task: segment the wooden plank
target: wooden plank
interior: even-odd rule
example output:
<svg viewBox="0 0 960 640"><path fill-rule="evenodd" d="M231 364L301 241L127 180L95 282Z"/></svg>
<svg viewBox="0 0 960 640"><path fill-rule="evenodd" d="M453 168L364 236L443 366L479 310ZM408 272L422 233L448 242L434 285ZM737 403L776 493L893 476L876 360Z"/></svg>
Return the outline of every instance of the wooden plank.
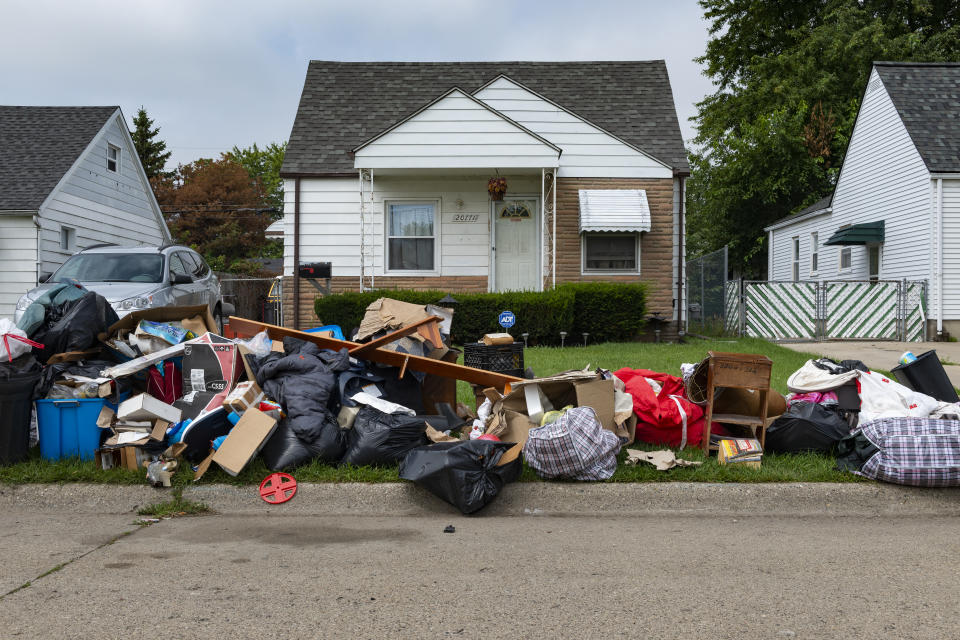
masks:
<svg viewBox="0 0 960 640"><path fill-rule="evenodd" d="M390 351L379 348L364 355L363 359L392 366L401 367L407 358L409 369L443 377L451 378L475 384L502 389L509 383L520 381L518 377L497 373L424 357ZM322 348L336 350L361 346L360 343L323 337L313 334L232 316L228 320L232 329L240 336L252 336L261 331L266 331L270 339L281 339L285 337L292 337L313 343Z"/></svg>
<svg viewBox="0 0 960 640"><path fill-rule="evenodd" d="M349 354L354 357L359 358L364 357L364 354L416 332L422 334L420 330L424 324L431 323L435 324L441 320L435 316L432 316L403 327L374 340L349 349ZM424 337L431 340L436 348L442 345L442 340L437 332L437 341L433 342L432 335L424 335Z"/></svg>

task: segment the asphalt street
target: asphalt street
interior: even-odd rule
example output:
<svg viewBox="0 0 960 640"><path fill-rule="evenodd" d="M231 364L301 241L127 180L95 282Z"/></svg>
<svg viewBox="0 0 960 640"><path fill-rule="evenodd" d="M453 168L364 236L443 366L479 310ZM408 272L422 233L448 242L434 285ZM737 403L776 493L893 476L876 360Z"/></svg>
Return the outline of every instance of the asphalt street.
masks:
<svg viewBox="0 0 960 640"><path fill-rule="evenodd" d="M411 637L515 638L519 637L784 638L960 638L959 540L957 517L718 516L714 515L464 517L438 513L418 516L327 516L260 513L182 517L141 527L135 516L74 514L14 507L0 520L0 539L4 547L0 612L0 638L378 638Z"/></svg>

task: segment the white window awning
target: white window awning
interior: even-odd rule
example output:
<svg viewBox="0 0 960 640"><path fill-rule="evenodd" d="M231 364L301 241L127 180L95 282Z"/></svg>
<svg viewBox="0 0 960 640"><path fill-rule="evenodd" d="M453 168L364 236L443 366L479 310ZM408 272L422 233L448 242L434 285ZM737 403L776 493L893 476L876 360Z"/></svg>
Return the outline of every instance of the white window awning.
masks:
<svg viewBox="0 0 960 640"><path fill-rule="evenodd" d="M580 189L579 193L580 211L580 231L608 231L635 232L650 231L651 225L650 212L645 190L610 189L606 190Z"/></svg>

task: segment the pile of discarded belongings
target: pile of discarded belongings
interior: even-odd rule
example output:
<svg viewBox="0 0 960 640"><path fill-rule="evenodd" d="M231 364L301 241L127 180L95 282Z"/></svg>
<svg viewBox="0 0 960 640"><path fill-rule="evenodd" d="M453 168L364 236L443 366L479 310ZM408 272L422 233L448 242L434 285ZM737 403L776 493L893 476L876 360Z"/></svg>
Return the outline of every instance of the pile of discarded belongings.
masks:
<svg viewBox="0 0 960 640"><path fill-rule="evenodd" d="M939 399L908 387L880 373L870 370L860 361L836 362L824 358L809 361L788 378L787 410L768 427L766 434L766 451L788 453L815 451L837 455L839 467L865 477L899 484L934 487L960 486L960 403L956 403L956 394L947 400Z"/></svg>

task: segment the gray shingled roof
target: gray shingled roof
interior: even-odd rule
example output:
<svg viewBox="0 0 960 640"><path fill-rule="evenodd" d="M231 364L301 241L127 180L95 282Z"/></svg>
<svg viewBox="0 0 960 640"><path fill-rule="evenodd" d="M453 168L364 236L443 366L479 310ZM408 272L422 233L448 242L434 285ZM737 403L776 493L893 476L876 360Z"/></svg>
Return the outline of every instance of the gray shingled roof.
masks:
<svg viewBox="0 0 960 640"><path fill-rule="evenodd" d="M502 74L524 85L683 173L690 172L664 60L633 62L385 62L373 63L310 61L281 174L354 173L352 150L457 85L470 93Z"/></svg>
<svg viewBox="0 0 960 640"><path fill-rule="evenodd" d="M790 221L797 220L809 215L822 211L831 206L833 193L821 199L809 206L774 221L764 228L765 231L786 221Z"/></svg>
<svg viewBox="0 0 960 640"><path fill-rule="evenodd" d="M935 173L960 171L960 63L919 63L875 62L875 67L900 116L929 171Z"/></svg>
<svg viewBox="0 0 960 640"><path fill-rule="evenodd" d="M112 106L78 107L0 106L0 210L36 210L118 107Z"/></svg>

